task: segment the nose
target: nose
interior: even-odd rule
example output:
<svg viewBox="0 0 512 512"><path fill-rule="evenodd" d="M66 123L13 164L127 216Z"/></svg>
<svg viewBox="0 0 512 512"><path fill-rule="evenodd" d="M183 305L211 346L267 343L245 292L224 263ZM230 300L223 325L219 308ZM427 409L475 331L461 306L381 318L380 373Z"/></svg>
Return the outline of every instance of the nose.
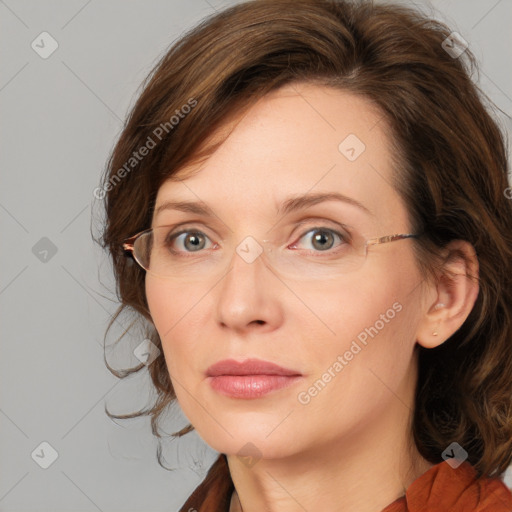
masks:
<svg viewBox="0 0 512 512"><path fill-rule="evenodd" d="M239 333L256 328L269 331L277 328L282 321L283 313L283 306L282 301L284 285L273 272L265 255L263 245L250 237L246 237L236 248L232 255L228 270L217 287L216 315L218 323L225 329L233 329Z"/></svg>

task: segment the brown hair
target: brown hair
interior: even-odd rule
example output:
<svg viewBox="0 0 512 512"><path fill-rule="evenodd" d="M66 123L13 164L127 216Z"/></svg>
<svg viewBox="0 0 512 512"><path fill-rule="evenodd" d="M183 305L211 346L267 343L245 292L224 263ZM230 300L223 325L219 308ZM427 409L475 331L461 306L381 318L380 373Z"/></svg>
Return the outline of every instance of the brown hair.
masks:
<svg viewBox="0 0 512 512"><path fill-rule="evenodd" d="M156 194L161 184L186 164L208 157L225 138L211 143L209 136L232 116L236 116L268 92L289 83L307 82L334 87L363 97L378 107L390 128L396 156L394 186L407 205L412 232L425 233L413 245L422 273L432 279L439 262L439 251L452 239L466 240L474 246L480 264L479 293L475 306L461 328L437 348L425 349L417 344L419 371L412 425L414 440L421 455L432 463L440 463L444 449L455 440L468 452L468 460L480 475L499 476L512 462L512 205L503 192L507 187L507 155L503 133L485 107L491 103L471 79L477 63L469 48L455 59L441 45L451 32L445 25L400 5L374 5L370 2L283 0L256 0L235 5L205 20L170 48L144 82L143 89L110 156L103 180L106 220L101 242L111 255L120 305L106 332L124 309L132 313L135 322L147 320L145 336L161 347L159 337L152 323L145 295L145 272L122 251L122 240L150 226ZM148 368L158 396L152 408L114 418L127 418L150 414L153 433L160 438L158 419L176 397L162 353ZM141 159L126 165L150 139L157 144ZM145 368L144 364L121 372L106 365L119 378ZM172 435L181 436L194 428L190 425Z"/></svg>

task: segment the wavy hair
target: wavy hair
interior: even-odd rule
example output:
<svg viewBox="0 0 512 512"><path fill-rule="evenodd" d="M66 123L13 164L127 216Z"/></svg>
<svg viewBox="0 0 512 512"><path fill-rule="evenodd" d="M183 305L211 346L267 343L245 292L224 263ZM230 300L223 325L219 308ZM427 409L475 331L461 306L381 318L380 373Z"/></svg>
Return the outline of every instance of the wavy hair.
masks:
<svg viewBox="0 0 512 512"><path fill-rule="evenodd" d="M442 461L442 451L454 440L464 447L479 476L500 476L512 462L512 203L506 196L508 170L505 131L491 113L493 105L472 77L478 65L469 48L456 58L444 49L452 31L444 24L406 6L365 2L306 0L251 0L233 6L205 19L170 47L145 79L140 94L111 153L102 178L105 221L99 242L111 257L119 306L104 335L125 309L155 345L161 348L161 341L153 325L145 297L145 272L123 251L122 240L150 226L157 191L162 183L188 164L208 158L226 137L213 140L210 135L266 94L286 84L304 82L332 87L362 96L378 108L389 127L395 167L393 186L405 201L412 230L425 234L412 242L421 273L432 280L440 264L440 251L453 239L467 240L474 246L479 262L479 293L473 309L461 328L437 348L426 349L417 344L419 369L412 424L414 442L422 456L434 465ZM159 419L176 397L162 352L149 367L143 364L124 370L109 369L120 378L147 368L157 394L154 404L133 414L108 416L118 419L149 415L153 433L160 438ZM194 429L190 424L172 436L181 436Z"/></svg>

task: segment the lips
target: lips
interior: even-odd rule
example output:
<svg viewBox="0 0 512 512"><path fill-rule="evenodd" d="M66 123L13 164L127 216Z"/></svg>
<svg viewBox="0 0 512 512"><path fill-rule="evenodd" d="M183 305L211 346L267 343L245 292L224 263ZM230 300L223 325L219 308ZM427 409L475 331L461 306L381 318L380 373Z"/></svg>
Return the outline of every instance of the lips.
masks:
<svg viewBox="0 0 512 512"><path fill-rule="evenodd" d="M249 359L242 362L238 362L232 359L228 359L220 361L209 367L206 373L210 377L215 377L225 375L237 376L258 375L296 376L300 376L302 374L295 370L282 367L272 362L256 359Z"/></svg>
<svg viewBox="0 0 512 512"><path fill-rule="evenodd" d="M221 394L236 399L258 399L268 394L293 385L303 380L302 374L296 370L288 369L270 362L257 359L250 359L240 362L230 359L217 362L207 369L207 379L212 389Z"/></svg>

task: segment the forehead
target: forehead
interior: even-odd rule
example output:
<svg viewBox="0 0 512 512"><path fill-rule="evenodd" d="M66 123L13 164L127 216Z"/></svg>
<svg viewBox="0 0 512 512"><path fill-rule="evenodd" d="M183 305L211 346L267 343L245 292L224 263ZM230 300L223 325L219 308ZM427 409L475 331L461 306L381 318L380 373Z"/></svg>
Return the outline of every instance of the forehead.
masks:
<svg viewBox="0 0 512 512"><path fill-rule="evenodd" d="M166 200L198 201L242 215L255 209L260 212L278 211L282 199L294 195L302 195L308 192L338 192L362 203L377 215L384 214L400 223L405 213L397 194L391 185L393 167L388 128L383 115L379 109L363 97L328 87L309 84L293 84L274 91L261 99L247 111L221 128L221 133L231 133L215 153L203 162L185 167L172 178L163 183L158 192L155 210Z"/></svg>

